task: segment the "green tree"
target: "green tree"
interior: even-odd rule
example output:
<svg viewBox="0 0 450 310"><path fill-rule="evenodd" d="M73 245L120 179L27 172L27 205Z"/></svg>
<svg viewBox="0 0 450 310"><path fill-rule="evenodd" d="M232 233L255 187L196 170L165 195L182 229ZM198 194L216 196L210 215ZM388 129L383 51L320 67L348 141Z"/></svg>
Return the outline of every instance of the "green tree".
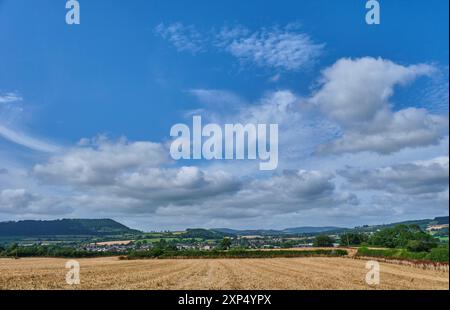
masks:
<svg viewBox="0 0 450 310"><path fill-rule="evenodd" d="M407 248L409 243L410 248L415 250L426 248L428 251L437 246L437 240L433 237L425 232L422 231L418 225L396 225L398 226L383 229L373 234L369 241L369 243L376 246L380 246L392 248ZM410 241L417 241L419 242L410 243Z"/></svg>
<svg viewBox="0 0 450 310"><path fill-rule="evenodd" d="M281 247L284 248L293 248L296 244L297 243L293 240L285 240L287 241L283 241L281 244Z"/></svg>
<svg viewBox="0 0 450 310"><path fill-rule="evenodd" d="M432 249L436 247L436 244L434 243L422 240L411 240L407 243L406 247L409 251L414 252L430 252L431 250Z"/></svg>
<svg viewBox="0 0 450 310"><path fill-rule="evenodd" d="M313 244L316 247L333 247L335 241L334 238L331 237L327 235L319 235L315 237Z"/></svg>
<svg viewBox="0 0 450 310"><path fill-rule="evenodd" d="M17 258L18 257L18 253L19 245L16 243L11 244L8 248L7 253L8 256L15 257Z"/></svg>
<svg viewBox="0 0 450 310"><path fill-rule="evenodd" d="M166 240L165 239L161 239L157 242L155 242L155 248L164 250L165 249L166 249L168 245Z"/></svg>
<svg viewBox="0 0 450 310"><path fill-rule="evenodd" d="M363 243L368 241L368 237L366 234L362 233L358 233L348 232L350 233L345 233L341 235L340 236L340 245L345 246L360 245Z"/></svg>
<svg viewBox="0 0 450 310"><path fill-rule="evenodd" d="M230 248L231 246L231 240L228 238L223 238L220 244L220 248L223 250L226 250Z"/></svg>

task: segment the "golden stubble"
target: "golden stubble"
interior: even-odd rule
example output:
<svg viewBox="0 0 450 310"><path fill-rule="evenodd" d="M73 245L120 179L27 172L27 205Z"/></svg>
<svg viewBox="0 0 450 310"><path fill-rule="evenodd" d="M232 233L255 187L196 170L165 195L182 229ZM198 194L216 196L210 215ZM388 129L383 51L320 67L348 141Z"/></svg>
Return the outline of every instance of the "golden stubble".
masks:
<svg viewBox="0 0 450 310"><path fill-rule="evenodd" d="M449 289L449 272L433 270L425 270L413 267L386 263L380 263L381 275L381 283L377 286L370 286L365 283L365 276L368 271L365 267L367 261L358 259L317 257L258 259L181 259L147 260L119 260L118 257L79 259L81 284L73 286L66 284L65 276L68 271L65 267L66 259L41 258L9 259L0 259L0 289L198 289L202 290L215 289L292 289L297 290L322 289Z"/></svg>

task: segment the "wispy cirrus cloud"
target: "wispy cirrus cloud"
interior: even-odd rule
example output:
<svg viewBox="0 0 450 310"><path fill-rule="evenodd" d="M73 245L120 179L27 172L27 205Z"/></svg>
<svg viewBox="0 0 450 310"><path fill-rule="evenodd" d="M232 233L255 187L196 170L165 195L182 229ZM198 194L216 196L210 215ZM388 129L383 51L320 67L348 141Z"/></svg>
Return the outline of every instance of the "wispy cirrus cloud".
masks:
<svg viewBox="0 0 450 310"><path fill-rule="evenodd" d="M225 28L219 33L218 40L218 45L222 47L230 54L238 59L242 62L252 63L258 66L289 71L297 71L313 64L322 53L325 45L315 43L309 35L300 31L299 27L289 25L283 28L277 27L265 28L252 32L240 26L236 28Z"/></svg>
<svg viewBox="0 0 450 310"><path fill-rule="evenodd" d="M417 99L420 107L426 108L432 112L438 114L448 114L449 108L449 67L447 66L445 67L439 67L434 73L432 78L426 86L422 90L422 92Z"/></svg>
<svg viewBox="0 0 450 310"><path fill-rule="evenodd" d="M202 35L198 32L194 26L190 25L185 25L182 23L178 22L167 25L163 23L159 24L155 29L155 33L168 41L175 46L176 49L181 52L186 51L195 54L204 51L204 39Z"/></svg>
<svg viewBox="0 0 450 310"><path fill-rule="evenodd" d="M4 103L8 103L20 101L22 100L22 98L19 94L12 92L8 92L10 93L0 93L0 104Z"/></svg>
<svg viewBox="0 0 450 310"><path fill-rule="evenodd" d="M28 148L34 150L43 152L54 153L59 151L60 147L56 145L30 136L24 133L10 129L1 125L0 126L0 136L14 143Z"/></svg>
<svg viewBox="0 0 450 310"><path fill-rule="evenodd" d="M0 94L0 138L3 138L11 142L28 148L34 150L44 152L53 153L58 151L60 147L51 143L26 134L23 130L17 129L18 128L23 127L17 124L17 120L19 119L23 109L19 102L23 100L22 96L14 92L7 92L9 93Z"/></svg>
<svg viewBox="0 0 450 310"><path fill-rule="evenodd" d="M305 68L313 64L322 53L326 44L319 44L314 42L310 35L301 31L298 25L290 24L284 27L274 26L253 31L241 25L237 25L232 27L226 26L222 27L219 31L212 30L206 33L199 32L193 25L186 26L179 22L167 25L161 23L155 29L155 33L172 43L178 51L187 51L194 54L205 51L209 49L219 52L225 52L236 58L240 62L255 65L259 67L290 71L297 71Z"/></svg>

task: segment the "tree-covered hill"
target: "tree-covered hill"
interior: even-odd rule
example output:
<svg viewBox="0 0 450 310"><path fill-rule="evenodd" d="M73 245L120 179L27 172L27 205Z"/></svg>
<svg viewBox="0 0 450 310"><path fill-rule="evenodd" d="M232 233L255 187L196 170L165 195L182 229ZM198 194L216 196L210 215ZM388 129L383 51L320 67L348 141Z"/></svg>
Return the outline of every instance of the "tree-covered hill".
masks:
<svg viewBox="0 0 450 310"><path fill-rule="evenodd" d="M131 229L124 225L110 219L64 219L60 220L41 221L33 220L29 220L14 222L0 222L0 236L4 237L9 236L28 236L26 237L41 236L70 235L86 235L93 236L116 235L127 233L137 233L138 231Z"/></svg>
<svg viewBox="0 0 450 310"><path fill-rule="evenodd" d="M181 235L180 236L184 238L192 238L213 239L221 239L221 238L229 236L233 236L233 234L220 232L218 231L210 230L206 229L202 229L196 228L198 229L187 229L186 232Z"/></svg>

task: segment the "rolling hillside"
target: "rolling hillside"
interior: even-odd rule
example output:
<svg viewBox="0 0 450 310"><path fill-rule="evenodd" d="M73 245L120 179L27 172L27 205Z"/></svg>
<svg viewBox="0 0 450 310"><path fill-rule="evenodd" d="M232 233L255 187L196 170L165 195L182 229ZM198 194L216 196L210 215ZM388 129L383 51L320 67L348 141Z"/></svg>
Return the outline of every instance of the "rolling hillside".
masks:
<svg viewBox="0 0 450 310"><path fill-rule="evenodd" d="M440 225L449 223L449 216L444 216L431 219L412 220L392 223L375 225L367 225L351 228L345 228L329 226L319 227L308 227L310 226L289 228L278 230L268 230L264 229L252 230L238 230L226 228L214 228L213 231L234 235L246 236L251 235L271 236L278 235L295 235L300 234L311 235L323 233L333 234L337 234L349 231L355 231L372 232L383 228L392 227L403 224L404 225L417 225L424 229L429 225Z"/></svg>
<svg viewBox="0 0 450 310"><path fill-rule="evenodd" d="M23 236L32 237L36 236L79 235L97 236L112 235L119 235L127 233L137 233L138 231L129 228L122 224L110 219L64 219L60 220L40 221L30 220L14 222L0 222L0 236Z"/></svg>

